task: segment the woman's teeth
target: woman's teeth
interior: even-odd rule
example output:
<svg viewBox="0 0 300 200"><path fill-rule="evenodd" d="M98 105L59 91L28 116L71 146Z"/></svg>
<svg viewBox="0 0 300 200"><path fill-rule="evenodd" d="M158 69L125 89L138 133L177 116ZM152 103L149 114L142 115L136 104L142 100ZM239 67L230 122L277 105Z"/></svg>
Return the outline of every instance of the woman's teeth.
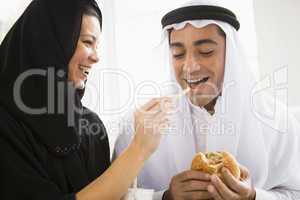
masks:
<svg viewBox="0 0 300 200"><path fill-rule="evenodd" d="M88 67L80 65L79 68L87 77L90 71L90 67Z"/></svg>

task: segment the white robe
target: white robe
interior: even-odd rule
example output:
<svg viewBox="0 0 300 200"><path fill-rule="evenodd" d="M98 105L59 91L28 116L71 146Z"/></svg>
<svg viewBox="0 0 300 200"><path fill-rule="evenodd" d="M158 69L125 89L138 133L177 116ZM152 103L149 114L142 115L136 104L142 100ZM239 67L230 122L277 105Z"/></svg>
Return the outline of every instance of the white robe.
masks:
<svg viewBox="0 0 300 200"><path fill-rule="evenodd" d="M227 23L213 20L191 20L165 27L164 33L167 38L167 28L181 29L188 23L197 28L201 28L211 24L217 24L226 33L226 52L224 80L222 94L218 99L215 108L215 113L212 117L207 110L194 106L185 95L177 101L178 111L171 116L171 127L165 131L158 149L146 162L138 177L138 186L142 188L153 189L158 192L157 199L161 198L161 191L168 189L172 177L183 171L189 170L193 158L198 151L218 151L227 150L235 156L238 162L249 169L253 185L256 189L257 195L256 200L296 200L300 199L300 147L300 127L297 121L288 113L287 108L271 98L262 96L260 91L253 86L257 85L241 49L237 31ZM131 140L133 132L133 119L131 114L121 122L119 137L115 143L114 157L116 157L127 147ZM277 117L272 118L267 115L275 111ZM172 80L176 80L173 75Z"/></svg>
<svg viewBox="0 0 300 200"><path fill-rule="evenodd" d="M169 131L163 135L160 145L157 150L146 163L138 177L138 187L150 189L154 189L157 192L156 199L161 199L162 191L167 190L173 176L190 169L191 161L197 152L227 150L234 154L239 163L247 167L250 172L253 186L256 188L257 195L256 199L279 200L296 200L300 199L300 162L298 154L300 152L299 145L300 141L298 135L300 131L300 126L293 116L289 116L289 125L286 133L281 133L265 124L261 124L262 134L252 137L251 132L256 130L257 127L252 127L250 120L257 120L255 119L249 119L244 121L243 128L249 130L246 134L241 133L239 137L239 143L234 153L233 148L234 144L229 140L234 139L235 135L223 135L213 134L206 130L215 130L222 127L217 119L218 113L212 116L203 109L192 108L180 113L181 117L177 119L172 119L178 127L172 127ZM130 143L134 127L128 126L133 119L129 117L124 121L124 125L121 130L121 134L118 138L115 146L114 157L117 157ZM181 127L183 120L189 114L193 121L188 122L184 122L184 127ZM189 104L188 100L183 97L185 103ZM232 127L224 127L228 131ZM196 130L201 130L198 134ZM200 128L201 124L205 124Z"/></svg>

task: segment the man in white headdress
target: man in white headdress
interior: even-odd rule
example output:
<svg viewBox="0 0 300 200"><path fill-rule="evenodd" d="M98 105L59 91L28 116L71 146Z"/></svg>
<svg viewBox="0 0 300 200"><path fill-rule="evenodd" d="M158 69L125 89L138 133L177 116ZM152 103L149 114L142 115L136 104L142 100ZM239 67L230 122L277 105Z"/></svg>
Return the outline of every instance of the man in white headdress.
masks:
<svg viewBox="0 0 300 200"><path fill-rule="evenodd" d="M162 19L163 31L169 48L173 77L182 90L190 88L189 94L176 98L176 111L170 116L170 127L163 136L159 148L146 163L138 178L138 187L156 190L155 199L175 200L180 199L251 200L300 200L300 160L298 155L300 151L298 134L300 134L300 128L293 117L287 114L287 110L282 106L275 110L282 116L271 123L264 123L257 113L270 112L270 108L274 104L266 98L262 98L253 91L255 80L242 52L237 32L241 26L233 12L211 1L198 0L187 4L166 14ZM191 162L197 152L220 151L227 151L234 155L238 162L245 167L244 172L249 171L248 180L244 181L235 179L226 170L222 173L225 180L221 181L218 177L190 170ZM129 144L133 128L126 120L115 146L115 156L119 155Z"/></svg>

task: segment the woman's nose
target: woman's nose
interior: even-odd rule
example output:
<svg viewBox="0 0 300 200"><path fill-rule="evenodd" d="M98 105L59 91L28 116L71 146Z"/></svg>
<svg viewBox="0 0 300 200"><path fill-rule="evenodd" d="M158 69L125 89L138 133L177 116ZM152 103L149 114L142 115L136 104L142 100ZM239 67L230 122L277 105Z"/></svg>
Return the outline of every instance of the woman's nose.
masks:
<svg viewBox="0 0 300 200"><path fill-rule="evenodd" d="M94 49L91 55L90 54L90 59L91 59L93 63L95 63L99 62L99 53L97 49Z"/></svg>

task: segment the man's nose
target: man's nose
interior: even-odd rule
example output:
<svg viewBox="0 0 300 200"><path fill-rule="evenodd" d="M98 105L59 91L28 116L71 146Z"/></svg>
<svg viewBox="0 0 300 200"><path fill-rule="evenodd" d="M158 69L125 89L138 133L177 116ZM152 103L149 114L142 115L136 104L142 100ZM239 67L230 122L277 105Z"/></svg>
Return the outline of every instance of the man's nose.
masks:
<svg viewBox="0 0 300 200"><path fill-rule="evenodd" d="M197 62L197 58L195 58L195 56L191 54L188 54L184 63L184 71L188 73L188 74L192 74L192 73L200 70L201 68L201 67L198 61Z"/></svg>

